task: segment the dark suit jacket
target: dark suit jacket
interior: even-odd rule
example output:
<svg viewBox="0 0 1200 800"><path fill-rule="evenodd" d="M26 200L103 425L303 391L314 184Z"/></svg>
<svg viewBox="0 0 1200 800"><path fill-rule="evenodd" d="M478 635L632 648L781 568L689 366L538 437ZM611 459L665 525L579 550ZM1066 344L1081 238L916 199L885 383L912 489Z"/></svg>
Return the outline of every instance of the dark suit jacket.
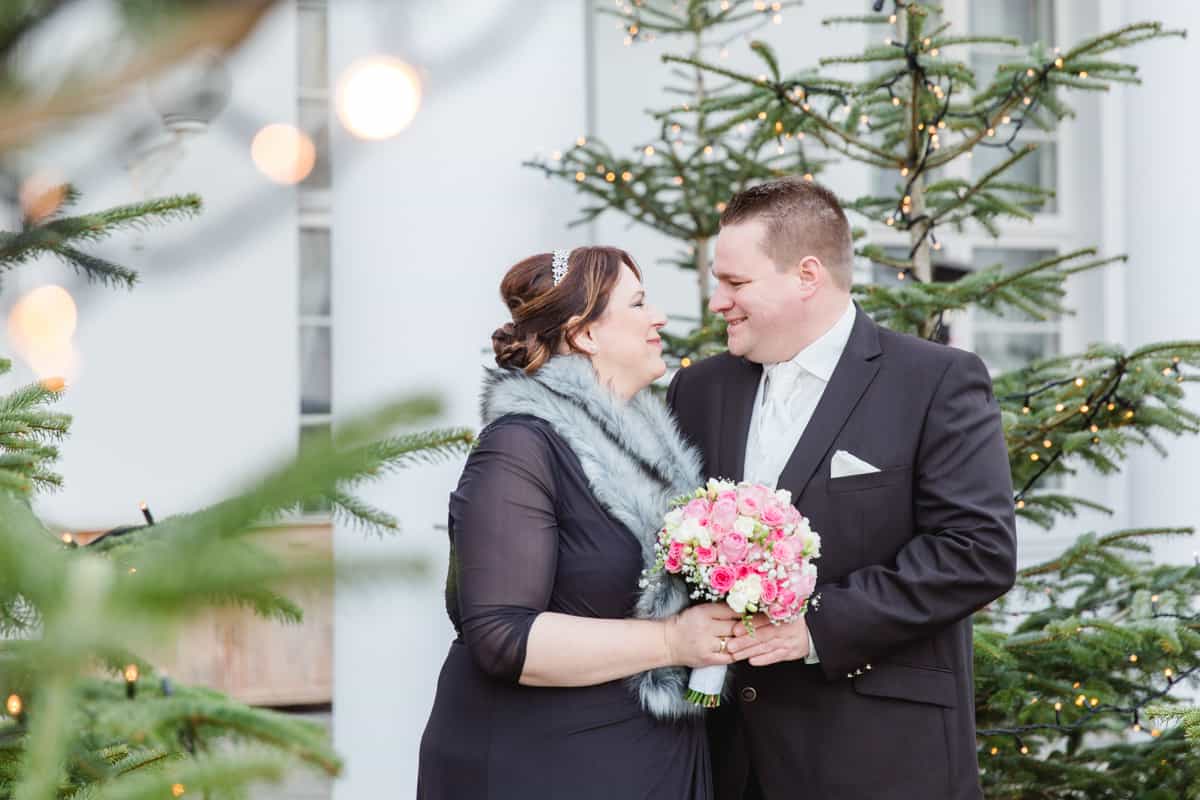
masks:
<svg viewBox="0 0 1200 800"><path fill-rule="evenodd" d="M807 800L963 800L981 798L975 740L971 613L1009 590L1015 578L1015 521L1011 477L999 411L985 367L976 355L879 328L860 308L847 347L779 482L822 538L818 583L819 604L806 615L820 665L789 662L756 669L743 662L735 668L736 699L710 720L718 800L803 798ZM667 396L685 435L704 453L707 476L742 479L747 434L762 366L724 353L678 371ZM840 448L881 469L878 473L831 479L831 457Z"/></svg>

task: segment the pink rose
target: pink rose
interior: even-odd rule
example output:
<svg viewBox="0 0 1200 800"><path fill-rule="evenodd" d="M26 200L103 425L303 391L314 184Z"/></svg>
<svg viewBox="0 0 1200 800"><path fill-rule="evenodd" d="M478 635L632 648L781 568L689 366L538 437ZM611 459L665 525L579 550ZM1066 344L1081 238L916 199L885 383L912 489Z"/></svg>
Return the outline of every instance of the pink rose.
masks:
<svg viewBox="0 0 1200 800"><path fill-rule="evenodd" d="M792 578L792 585L795 589L796 593L802 597L807 597L811 596L815 588L817 574L811 570L807 570L797 573L793 572L790 577Z"/></svg>
<svg viewBox="0 0 1200 800"><path fill-rule="evenodd" d="M784 565L790 565L796 562L799 556L799 546L794 538L787 538L774 542L772 548L772 552L777 562Z"/></svg>
<svg viewBox="0 0 1200 800"><path fill-rule="evenodd" d="M785 513L783 507L779 504L773 501L769 501L762 510L760 517L760 521L769 527L777 528L783 525L785 520Z"/></svg>
<svg viewBox="0 0 1200 800"><path fill-rule="evenodd" d="M742 534L732 530L721 539L719 546L721 554L730 562L739 562L743 560L746 555L748 548L748 543L746 537Z"/></svg>
<svg viewBox="0 0 1200 800"><path fill-rule="evenodd" d="M736 501L732 498L724 498L717 501L711 508L710 522L714 528L719 528L723 530L730 530L737 518L738 508Z"/></svg>
<svg viewBox="0 0 1200 800"><path fill-rule="evenodd" d="M723 593L728 592L737 579L734 570L727 566L719 565L709 570L708 575L708 581L713 590L719 593Z"/></svg>
<svg viewBox="0 0 1200 800"><path fill-rule="evenodd" d="M717 551L715 547L696 546L695 550L695 554L697 562L703 564L710 564L715 562L717 558Z"/></svg>
<svg viewBox="0 0 1200 800"><path fill-rule="evenodd" d="M736 491L730 490L720 492L717 496L717 502L728 500L734 502L736 505L737 495Z"/></svg>
<svg viewBox="0 0 1200 800"><path fill-rule="evenodd" d="M709 527L710 537L714 543L719 543L723 537L733 530L726 526L722 526L712 523Z"/></svg>
<svg viewBox="0 0 1200 800"><path fill-rule="evenodd" d="M785 538L786 536L784 529L780 528L775 528L770 532L769 539L772 541L777 542Z"/></svg>
<svg viewBox="0 0 1200 800"><path fill-rule="evenodd" d="M681 561L683 557L685 544L681 541L675 540L670 543L667 556Z"/></svg>
<svg viewBox="0 0 1200 800"><path fill-rule="evenodd" d="M791 609L796 602L797 598L796 594L791 588L780 588L777 597L777 602L780 606Z"/></svg>
<svg viewBox="0 0 1200 800"><path fill-rule="evenodd" d="M795 506L789 505L784 508L785 524L798 525L803 518Z"/></svg>
<svg viewBox="0 0 1200 800"><path fill-rule="evenodd" d="M692 499L684 508L684 517L700 520L704 520L708 517L711 510L711 505L706 499Z"/></svg>
<svg viewBox="0 0 1200 800"><path fill-rule="evenodd" d="M680 558L672 556L668 556L665 560L664 567L668 573L679 573L682 569L682 562Z"/></svg>
<svg viewBox="0 0 1200 800"><path fill-rule="evenodd" d="M770 606L768 610L768 615L770 619L776 621L786 619L792 613L792 609L786 607L779 603L775 603Z"/></svg>
<svg viewBox="0 0 1200 800"><path fill-rule="evenodd" d="M762 506L758 498L749 489L744 490L739 490L737 505L737 510L740 514L753 517L757 517L761 511Z"/></svg>
<svg viewBox="0 0 1200 800"><path fill-rule="evenodd" d="M763 602L769 604L774 602L778 595L779 588L776 581L764 578L761 582L761 598Z"/></svg>
<svg viewBox="0 0 1200 800"><path fill-rule="evenodd" d="M747 577L753 572L750 566L746 564L740 564L735 569L736 577L737 581Z"/></svg>
<svg viewBox="0 0 1200 800"><path fill-rule="evenodd" d="M762 561L764 557L764 551L758 544L753 544L748 549L746 556L746 561Z"/></svg>

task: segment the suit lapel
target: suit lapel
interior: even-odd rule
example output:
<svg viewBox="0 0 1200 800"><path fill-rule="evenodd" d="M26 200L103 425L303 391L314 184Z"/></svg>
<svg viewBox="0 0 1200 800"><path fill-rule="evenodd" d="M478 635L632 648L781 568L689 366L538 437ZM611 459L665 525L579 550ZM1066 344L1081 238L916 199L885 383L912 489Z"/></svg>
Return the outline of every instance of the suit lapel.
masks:
<svg viewBox="0 0 1200 800"><path fill-rule="evenodd" d="M718 456L715 462L719 472L713 477L721 477L736 481L742 480L745 468L745 453L754 402L762 374L762 366L744 359L738 359L724 381L721 398L722 402L718 423L720 431Z"/></svg>
<svg viewBox="0 0 1200 800"><path fill-rule="evenodd" d="M877 358L881 354L877 325L858 307L854 326L846 347L804 432L780 475L778 486L790 490L795 499L800 497L879 369L880 363Z"/></svg>

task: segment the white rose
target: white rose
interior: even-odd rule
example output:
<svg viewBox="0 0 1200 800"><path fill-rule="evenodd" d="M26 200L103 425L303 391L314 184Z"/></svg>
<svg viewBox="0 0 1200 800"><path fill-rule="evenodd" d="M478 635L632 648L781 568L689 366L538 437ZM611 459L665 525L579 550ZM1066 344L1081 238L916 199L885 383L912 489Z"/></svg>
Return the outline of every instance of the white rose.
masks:
<svg viewBox="0 0 1200 800"><path fill-rule="evenodd" d="M757 574L751 574L735 583L727 596L727 603L731 609L740 614L745 613L749 604L757 604L761 598L761 580Z"/></svg>
<svg viewBox="0 0 1200 800"><path fill-rule="evenodd" d="M728 594L726 598L727 605L734 611L739 614L744 614L746 610L746 606L749 601L745 594L739 591L736 585Z"/></svg>
<svg viewBox="0 0 1200 800"><path fill-rule="evenodd" d="M676 530L672 532L672 539L690 544L694 543L699 539L701 534L707 536L708 532L696 519L688 518L683 521Z"/></svg>
<svg viewBox="0 0 1200 800"><path fill-rule="evenodd" d="M784 489L777 489L774 493L776 499L781 505L786 506L791 504L792 498L791 491Z"/></svg>
<svg viewBox="0 0 1200 800"><path fill-rule="evenodd" d="M753 535L757 523L752 517L739 515L733 526L734 530L749 538Z"/></svg>
<svg viewBox="0 0 1200 800"><path fill-rule="evenodd" d="M821 540L819 534L810 530L809 529L805 543L803 554L805 558L816 558L820 557L821 549Z"/></svg>
<svg viewBox="0 0 1200 800"><path fill-rule="evenodd" d="M721 493L721 492L734 490L736 487L734 483L730 481L710 478L707 483L707 488L709 492Z"/></svg>
<svg viewBox="0 0 1200 800"><path fill-rule="evenodd" d="M738 582L745 584L750 603L751 602L757 604L761 598L762 587L760 575L752 573Z"/></svg>
<svg viewBox="0 0 1200 800"><path fill-rule="evenodd" d="M664 518L665 526L669 531L674 531L682 522L684 518L683 509L677 508L667 513Z"/></svg>

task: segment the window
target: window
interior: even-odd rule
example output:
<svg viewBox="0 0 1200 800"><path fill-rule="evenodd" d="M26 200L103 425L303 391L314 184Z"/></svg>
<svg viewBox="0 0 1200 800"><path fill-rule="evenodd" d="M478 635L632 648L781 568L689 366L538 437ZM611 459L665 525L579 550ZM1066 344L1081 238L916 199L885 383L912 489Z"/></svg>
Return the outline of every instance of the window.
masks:
<svg viewBox="0 0 1200 800"><path fill-rule="evenodd" d="M968 27L969 32L1015 38L1026 45L1041 41L1049 48L1053 46L1055 34L1053 0L971 0L969 4ZM1044 131L1031 123L1026 123L1015 146L1036 143L1039 147L1005 173L1005 179L1057 191L1058 183L1056 130ZM979 44L971 46L970 63L976 74L977 86L982 89L990 85L999 66L1012 61L1017 51L1006 45ZM978 180L1013 154L1004 147L976 147L971 166L971 179ZM1030 205L1030 209L1045 214L1058 213L1058 202L1052 196L1039 207ZM995 141L1004 142L1012 134L1013 124L997 127Z"/></svg>
<svg viewBox="0 0 1200 800"><path fill-rule="evenodd" d="M332 348L333 344L331 250L329 215L329 190L332 178L330 162L329 129L330 105L327 54L327 0L297 0L298 116L300 126L313 140L316 151L316 163L312 172L298 187L299 319L298 341L300 398L300 427L298 445L301 452L312 443L328 439L331 434L332 406ZM314 506L303 510L309 514L324 514L328 507Z"/></svg>
<svg viewBox="0 0 1200 800"><path fill-rule="evenodd" d="M975 307L972 311L973 318L974 350L994 373L1004 372L1024 366L1034 361L1060 354L1060 318L1040 320L1016 309L1005 308L1001 316ZM987 247L974 247L971 267L976 270L1001 264L1006 272L1022 268L1056 255L1056 251L1039 249L1010 249Z"/></svg>

